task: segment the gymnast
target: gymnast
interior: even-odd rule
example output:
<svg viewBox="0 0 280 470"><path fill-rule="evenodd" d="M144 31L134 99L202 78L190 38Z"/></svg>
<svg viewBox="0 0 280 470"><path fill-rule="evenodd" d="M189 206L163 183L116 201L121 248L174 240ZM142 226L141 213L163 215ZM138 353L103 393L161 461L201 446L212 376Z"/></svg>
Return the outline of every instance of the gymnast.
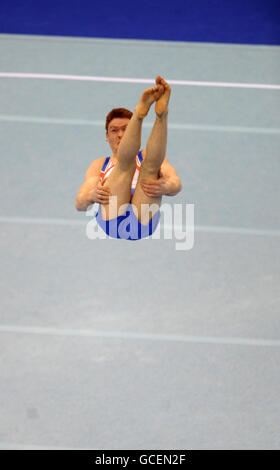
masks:
<svg viewBox="0 0 280 470"><path fill-rule="evenodd" d="M111 157L95 159L90 165L86 173L84 182L78 192L75 205L77 210L84 211L94 203L100 203L96 217L97 222L108 236L115 238L120 238L128 240L136 240L148 237L155 231L160 219L160 206L163 195L170 196L176 195L182 188L181 181L176 171L166 158L168 109L171 90L170 85L160 76L156 76L155 86L144 91L133 113L125 108L113 108L106 117L106 140L109 144L113 153ZM153 103L155 103L155 121L145 149L141 150L141 134L143 120L148 113Z"/></svg>

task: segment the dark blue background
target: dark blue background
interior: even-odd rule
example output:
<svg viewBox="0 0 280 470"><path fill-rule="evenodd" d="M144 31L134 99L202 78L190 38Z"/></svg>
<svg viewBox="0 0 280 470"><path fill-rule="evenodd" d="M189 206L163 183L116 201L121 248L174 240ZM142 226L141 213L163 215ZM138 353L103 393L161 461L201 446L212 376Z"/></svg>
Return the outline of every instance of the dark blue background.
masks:
<svg viewBox="0 0 280 470"><path fill-rule="evenodd" d="M280 45L280 0L172 0L168 1L150 0L106 0L101 1L89 0L0 0L0 33L7 33L70 36L95 37L187 41L215 42Z"/></svg>

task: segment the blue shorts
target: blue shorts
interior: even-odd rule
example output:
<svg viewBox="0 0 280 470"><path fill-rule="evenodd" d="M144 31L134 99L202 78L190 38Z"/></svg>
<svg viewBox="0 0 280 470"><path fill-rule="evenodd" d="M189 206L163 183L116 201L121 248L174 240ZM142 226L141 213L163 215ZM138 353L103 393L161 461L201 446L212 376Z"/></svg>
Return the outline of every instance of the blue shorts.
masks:
<svg viewBox="0 0 280 470"><path fill-rule="evenodd" d="M106 234L113 238L131 240L137 240L151 236L156 229L158 225L160 218L160 211L158 210L147 225L142 224L138 219L133 211L131 203L127 208L126 213L113 219L107 220L102 219L100 207L96 215L96 219L98 224L103 230Z"/></svg>

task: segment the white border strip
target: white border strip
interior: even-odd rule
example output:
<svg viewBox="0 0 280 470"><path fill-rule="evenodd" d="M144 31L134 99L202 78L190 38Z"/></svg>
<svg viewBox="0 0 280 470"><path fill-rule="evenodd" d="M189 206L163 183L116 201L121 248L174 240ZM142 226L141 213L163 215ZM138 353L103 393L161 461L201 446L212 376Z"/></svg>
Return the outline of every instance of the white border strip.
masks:
<svg viewBox="0 0 280 470"><path fill-rule="evenodd" d="M59 226L86 227L87 223L93 218L87 217L83 220L79 219L77 220L73 219L53 218L20 217L12 216L0 216L0 224L17 224ZM194 225L194 231L197 232L206 233L229 234L237 235L258 236L280 237L280 230L251 229L237 227L215 226L206 226ZM167 229L168 230L176 229L181 230L181 227L173 226L167 224L164 226L160 226L161 230Z"/></svg>
<svg viewBox="0 0 280 470"><path fill-rule="evenodd" d="M91 449L75 448L61 447L47 446L22 444L10 443L0 442L0 450L89 450Z"/></svg>
<svg viewBox="0 0 280 470"><path fill-rule="evenodd" d="M106 331L96 331L80 329L72 329L45 327L27 326L4 325L0 325L0 333L32 334L39 335L55 336L78 337L84 337L108 339L135 340L161 341L174 342L194 343L213 344L256 346L261 346L280 347L280 340L274 339L250 338L226 337L213 337L167 334L157 334L145 333Z"/></svg>
<svg viewBox="0 0 280 470"><path fill-rule="evenodd" d="M6 72L0 72L0 78L11 78L34 79L63 80L77 81L98 82L123 83L129 83L154 84L154 79L143 79L137 78L115 77L89 76L72 75L54 74L25 73ZM242 83L220 82L199 81L171 80L167 79L168 83L172 85L187 86L210 87L236 88L255 89L280 90L280 85L272 84L262 84Z"/></svg>

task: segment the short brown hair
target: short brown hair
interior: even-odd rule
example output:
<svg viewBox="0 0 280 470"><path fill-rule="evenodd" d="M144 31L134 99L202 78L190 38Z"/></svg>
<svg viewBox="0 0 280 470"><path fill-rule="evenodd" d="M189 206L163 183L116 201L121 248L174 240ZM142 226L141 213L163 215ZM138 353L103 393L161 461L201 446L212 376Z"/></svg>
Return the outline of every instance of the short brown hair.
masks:
<svg viewBox="0 0 280 470"><path fill-rule="evenodd" d="M106 126L105 124L106 131L108 131L108 127L110 122L115 118L126 118L131 119L131 118L133 114L131 111L125 108L115 108L111 110L106 117Z"/></svg>

